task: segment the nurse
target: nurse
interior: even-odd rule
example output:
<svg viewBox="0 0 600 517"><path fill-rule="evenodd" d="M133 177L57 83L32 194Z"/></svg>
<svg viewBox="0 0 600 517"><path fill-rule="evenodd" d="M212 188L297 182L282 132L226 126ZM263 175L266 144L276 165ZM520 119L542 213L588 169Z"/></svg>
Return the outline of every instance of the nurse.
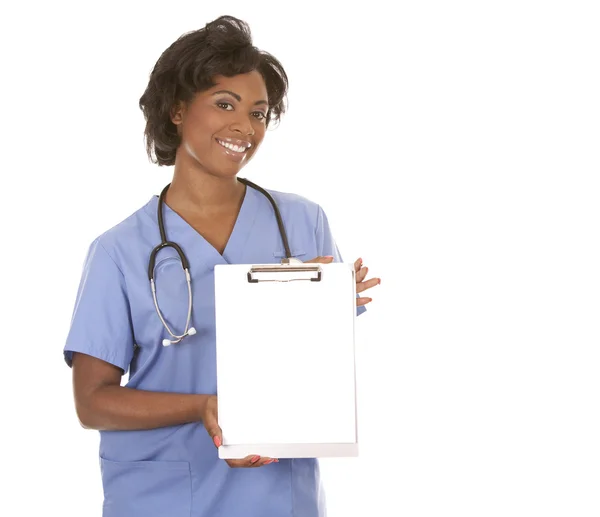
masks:
<svg viewBox="0 0 600 517"><path fill-rule="evenodd" d="M276 58L253 47L248 25L232 17L221 17L199 30L180 37L160 56L139 103L146 121L147 155L160 166L175 166L161 211L167 239L176 242L189 259L194 302L191 316L195 331L176 344L164 347L163 340L171 338L158 315L148 279L149 254L161 240L158 223L159 199L155 196L119 224L96 238L89 248L64 353L67 364L72 367L76 411L83 427L100 431L100 461L104 496L103 517L283 517L318 517L326 515L318 464L314 459L281 459L252 456L238 460L219 460L217 449L222 439L217 414L213 266L230 263L279 263L286 254L272 205L266 195L237 179L238 173L258 150L268 125L283 114L288 77ZM278 207L288 236L291 255L299 260L324 263L341 260L322 207L298 195L269 191ZM188 288L178 255L172 247L159 251L152 271L163 321L176 333L185 330L188 310ZM364 292L381 282L378 278L366 279L367 269L358 259L355 264L358 314L371 300ZM270 375L266 370L255 375Z"/></svg>

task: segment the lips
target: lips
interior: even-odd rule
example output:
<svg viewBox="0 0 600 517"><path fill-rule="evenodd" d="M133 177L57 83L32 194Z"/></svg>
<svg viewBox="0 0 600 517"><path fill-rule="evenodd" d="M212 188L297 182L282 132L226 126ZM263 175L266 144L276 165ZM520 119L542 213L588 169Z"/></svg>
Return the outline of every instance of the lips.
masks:
<svg viewBox="0 0 600 517"><path fill-rule="evenodd" d="M216 141L219 145L219 147L226 158L231 161L239 165L245 162L248 158L250 156L249 151L252 146L250 142L238 139L216 138Z"/></svg>
<svg viewBox="0 0 600 517"><path fill-rule="evenodd" d="M248 151L251 147L251 143L246 141L235 139L227 139L217 138L216 140L221 146L230 151L237 153L243 154Z"/></svg>

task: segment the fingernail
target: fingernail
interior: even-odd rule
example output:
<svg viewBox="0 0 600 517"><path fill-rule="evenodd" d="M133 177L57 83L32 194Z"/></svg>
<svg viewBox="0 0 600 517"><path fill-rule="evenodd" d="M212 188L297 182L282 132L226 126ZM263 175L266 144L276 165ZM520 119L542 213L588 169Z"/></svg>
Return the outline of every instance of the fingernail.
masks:
<svg viewBox="0 0 600 517"><path fill-rule="evenodd" d="M219 437L217 436L215 436L213 440L216 447L220 447L221 445L221 441Z"/></svg>
<svg viewBox="0 0 600 517"><path fill-rule="evenodd" d="M381 283L381 279L378 280L378 285L382 284Z"/></svg>
<svg viewBox="0 0 600 517"><path fill-rule="evenodd" d="M251 459L251 463L256 463L260 458L260 456L255 456Z"/></svg>

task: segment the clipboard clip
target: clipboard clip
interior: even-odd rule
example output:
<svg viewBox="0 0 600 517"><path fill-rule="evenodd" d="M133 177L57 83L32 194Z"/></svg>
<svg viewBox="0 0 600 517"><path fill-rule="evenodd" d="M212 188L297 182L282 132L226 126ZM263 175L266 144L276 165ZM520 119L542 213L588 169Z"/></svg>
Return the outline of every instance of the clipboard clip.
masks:
<svg viewBox="0 0 600 517"><path fill-rule="evenodd" d="M284 282L308 280L314 282L320 282L322 277L322 270L319 264L307 264L295 258L283 258L280 264L272 264L252 266L250 270L247 274L248 283L269 282ZM294 276L289 274L294 272ZM256 275L260 273L260 278Z"/></svg>

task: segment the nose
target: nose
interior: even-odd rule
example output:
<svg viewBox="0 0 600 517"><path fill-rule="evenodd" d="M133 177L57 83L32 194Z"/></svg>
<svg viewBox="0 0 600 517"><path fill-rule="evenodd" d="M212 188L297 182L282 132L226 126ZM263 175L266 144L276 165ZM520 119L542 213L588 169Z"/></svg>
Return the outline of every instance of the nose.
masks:
<svg viewBox="0 0 600 517"><path fill-rule="evenodd" d="M230 129L243 135L252 136L256 133L250 118L244 115L240 114L232 124L231 123Z"/></svg>

